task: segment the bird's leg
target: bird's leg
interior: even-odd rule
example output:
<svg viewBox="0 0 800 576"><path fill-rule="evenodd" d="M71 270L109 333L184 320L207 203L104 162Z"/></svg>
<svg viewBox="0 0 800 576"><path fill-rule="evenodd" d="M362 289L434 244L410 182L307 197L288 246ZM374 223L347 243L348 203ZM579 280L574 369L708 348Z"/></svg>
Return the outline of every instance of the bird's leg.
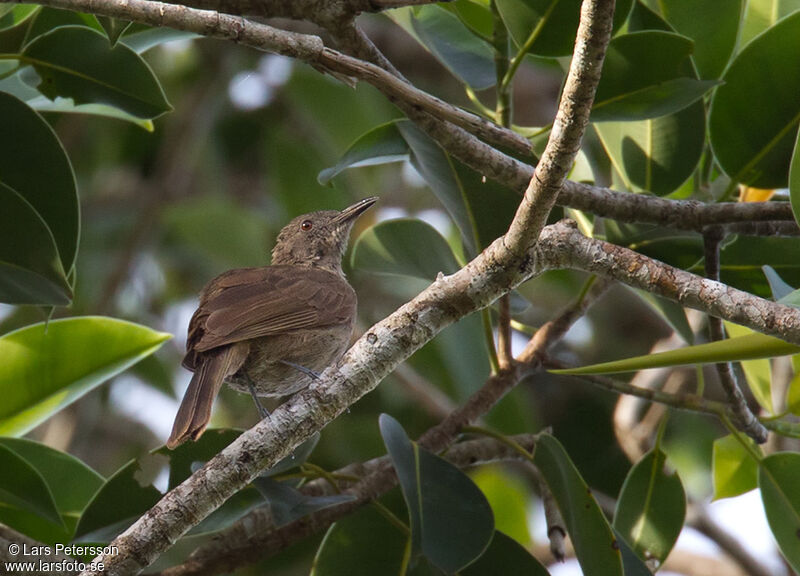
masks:
<svg viewBox="0 0 800 576"><path fill-rule="evenodd" d="M248 378L246 378L247 386L250 393L255 403L260 416L262 420L269 417L269 412L262 404L256 393L256 391L253 382Z"/></svg>
<svg viewBox="0 0 800 576"><path fill-rule="evenodd" d="M301 365L296 364L285 360L280 360L281 363L289 366L295 369L308 376L314 380L320 380L320 374L312 370Z"/></svg>

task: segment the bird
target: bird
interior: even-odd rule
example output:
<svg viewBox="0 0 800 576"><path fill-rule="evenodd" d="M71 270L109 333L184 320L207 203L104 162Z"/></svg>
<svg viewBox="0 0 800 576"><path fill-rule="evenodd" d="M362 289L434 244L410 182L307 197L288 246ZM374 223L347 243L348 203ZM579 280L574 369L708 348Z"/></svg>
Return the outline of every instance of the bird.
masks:
<svg viewBox="0 0 800 576"><path fill-rule="evenodd" d="M271 265L230 270L212 279L201 291L198 307L189 323L186 352L181 365L194 373L179 408L166 446L173 449L190 439L195 441L201 436L209 422L214 401L224 381L235 390L252 394L262 418L269 416L257 397L290 395L306 387L326 368L339 360L350 343L356 318L357 298L342 270L342 261L354 221L377 201L377 197L368 197L340 211L330 210L317 211L296 217L279 232L273 251Z"/></svg>

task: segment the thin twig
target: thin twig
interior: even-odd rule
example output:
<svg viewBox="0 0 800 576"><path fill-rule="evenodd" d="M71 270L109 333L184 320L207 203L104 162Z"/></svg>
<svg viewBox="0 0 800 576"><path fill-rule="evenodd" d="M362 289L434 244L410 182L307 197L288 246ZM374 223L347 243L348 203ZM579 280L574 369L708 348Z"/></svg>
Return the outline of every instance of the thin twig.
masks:
<svg viewBox="0 0 800 576"><path fill-rule="evenodd" d="M731 406L734 416L734 420L741 429L758 443L765 443L768 437L767 431L750 409L744 396L731 364L727 362L722 362L715 365L720 382ZM722 230L715 227L708 227L704 234L704 247L706 276L715 281L719 281L720 267L720 243L723 238ZM711 341L721 341L725 339L725 334L722 320L714 316L708 316L708 323Z"/></svg>

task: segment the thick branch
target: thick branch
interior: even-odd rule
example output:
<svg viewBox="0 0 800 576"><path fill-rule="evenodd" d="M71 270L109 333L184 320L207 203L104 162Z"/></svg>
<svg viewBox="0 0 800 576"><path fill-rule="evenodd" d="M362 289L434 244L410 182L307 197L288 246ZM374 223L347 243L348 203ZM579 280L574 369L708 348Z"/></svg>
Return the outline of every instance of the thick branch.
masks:
<svg viewBox="0 0 800 576"><path fill-rule="evenodd" d="M563 221L556 225L560 233L557 241L552 237L540 247L542 261L560 268L565 267L588 271L667 298L683 305L782 339L788 342L800 345L800 310L764 299L713 280L709 280L649 258L626 248L586 237L580 234L573 222Z"/></svg>

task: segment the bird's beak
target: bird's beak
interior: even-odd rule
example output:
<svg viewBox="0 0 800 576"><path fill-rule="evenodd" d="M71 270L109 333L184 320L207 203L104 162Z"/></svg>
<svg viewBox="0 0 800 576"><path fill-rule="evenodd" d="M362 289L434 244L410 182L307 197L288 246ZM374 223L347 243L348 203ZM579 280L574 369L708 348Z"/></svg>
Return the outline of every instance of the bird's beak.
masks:
<svg viewBox="0 0 800 576"><path fill-rule="evenodd" d="M378 197L368 197L357 202L341 211L335 219L336 223L351 223L374 204L378 201Z"/></svg>

